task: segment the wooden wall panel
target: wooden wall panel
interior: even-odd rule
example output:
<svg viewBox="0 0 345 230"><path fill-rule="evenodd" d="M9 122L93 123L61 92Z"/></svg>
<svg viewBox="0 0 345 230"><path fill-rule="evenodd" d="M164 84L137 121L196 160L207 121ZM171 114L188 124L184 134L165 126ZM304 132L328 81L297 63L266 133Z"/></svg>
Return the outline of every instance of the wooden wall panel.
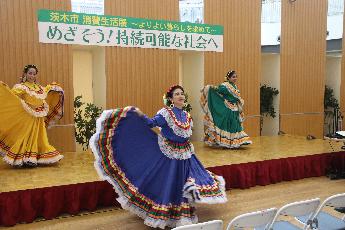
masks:
<svg viewBox="0 0 345 230"><path fill-rule="evenodd" d="M106 52L107 97L107 108L111 108L122 107L128 105L138 106L145 113L151 116L157 112L163 105L162 98L163 93L173 84L178 84L179 80L179 67L178 51L174 50L151 49L135 48L107 47ZM106 14L110 15L131 17L168 20L179 21L179 11L178 0L164 0L164 4L159 0L149 0L145 1L139 0L105 0L105 6Z"/></svg>
<svg viewBox="0 0 345 230"><path fill-rule="evenodd" d="M241 95L245 101L245 113L248 117L245 123L245 130L250 135L255 136L259 135L260 127L259 117L260 111L260 94L259 90L261 69L261 0L204 0L204 11L205 23L224 25L224 53L205 52L205 84L219 84L223 81L225 76L229 69L235 69L238 73L238 85L241 91Z"/></svg>
<svg viewBox="0 0 345 230"><path fill-rule="evenodd" d="M47 132L49 139L50 144L57 148L61 152L70 152L77 151L76 148L75 134L75 130L74 127L70 126L67 127L63 126L57 126L47 130Z"/></svg>
<svg viewBox="0 0 345 230"><path fill-rule="evenodd" d="M311 134L319 137L323 137L323 103L325 80L326 46L327 0L300 0L293 2L286 0L282 0L281 39L281 73L280 112L281 118L280 122L282 131L295 135L306 135Z"/></svg>
<svg viewBox="0 0 345 230"><path fill-rule="evenodd" d="M73 130L74 130L73 121L73 97L72 64L72 54L70 45L54 44L47 44L39 43L38 38L38 33L37 10L42 8L56 10L70 11L71 7L71 0L1 0L0 3L0 65L0 80L12 87L16 83L18 83L24 67L27 64L34 64L38 66L39 71L38 78L38 82L43 85L55 81L61 84L65 91L65 111L64 118L57 124L62 126L51 128L49 137L56 139L56 135L65 137L58 140L52 140L59 151L74 151L75 149ZM71 139L71 141L66 141L66 139Z"/></svg>
<svg viewBox="0 0 345 230"><path fill-rule="evenodd" d="M257 129L260 129L260 116L256 115L251 115L249 116L245 114L245 121L243 123L244 129L246 133L250 136L259 136L260 134L260 130Z"/></svg>
<svg viewBox="0 0 345 230"><path fill-rule="evenodd" d="M341 79L340 98L340 106L343 117L344 115L343 122L343 130L345 130L345 119L344 121L345 115L345 55L344 57L345 51L345 16L343 16L343 29L342 48L342 55L341 74ZM345 0L344 1L344 6L345 4Z"/></svg>
<svg viewBox="0 0 345 230"><path fill-rule="evenodd" d="M323 124L324 120L323 116L301 115L297 115L293 116L283 116L281 119L281 123L280 127L285 133L302 136L306 136L308 134L317 135L320 139L322 136L323 132L318 125L314 125L317 124Z"/></svg>

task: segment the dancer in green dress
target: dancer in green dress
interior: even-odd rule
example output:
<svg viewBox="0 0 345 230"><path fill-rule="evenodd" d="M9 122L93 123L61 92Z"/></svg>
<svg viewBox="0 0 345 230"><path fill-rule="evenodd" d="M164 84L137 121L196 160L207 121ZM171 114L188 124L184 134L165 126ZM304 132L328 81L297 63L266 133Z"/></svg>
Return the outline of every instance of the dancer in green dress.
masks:
<svg viewBox="0 0 345 230"><path fill-rule="evenodd" d="M242 145L247 145L252 143L248 136L243 129L244 114L243 111L244 100L240 97L240 92L236 85L237 75L235 71L231 69L226 76L226 81L218 86L206 85L201 91L201 105L204 112L204 142L210 146L215 146L227 148L238 148Z"/></svg>

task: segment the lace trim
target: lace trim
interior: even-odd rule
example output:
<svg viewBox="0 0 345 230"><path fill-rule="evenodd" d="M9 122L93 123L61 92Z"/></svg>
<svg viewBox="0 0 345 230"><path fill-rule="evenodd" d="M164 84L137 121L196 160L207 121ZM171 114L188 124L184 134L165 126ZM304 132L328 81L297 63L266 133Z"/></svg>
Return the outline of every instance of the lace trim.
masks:
<svg viewBox="0 0 345 230"><path fill-rule="evenodd" d="M227 199L225 189L225 181L223 177L215 175L207 170L207 171L214 181L215 182L211 185L200 185L196 184L195 179L196 178L189 177L186 182L184 186L183 192L183 196L189 200L189 202L202 203L212 204L225 203L227 202Z"/></svg>
<svg viewBox="0 0 345 230"><path fill-rule="evenodd" d="M171 159L183 160L188 159L194 154L194 146L188 141L184 143L178 143L170 141L166 138L165 139L162 135L158 135L158 142L160 149L165 156Z"/></svg>
<svg viewBox="0 0 345 230"><path fill-rule="evenodd" d="M237 104L232 103L225 99L224 98L224 103L225 107L226 107L231 110L234 111L239 111L239 109L237 105Z"/></svg>
<svg viewBox="0 0 345 230"><path fill-rule="evenodd" d="M193 123L191 118L189 114L186 112L184 113L187 113L187 121L183 123L177 120L172 110L167 108L164 108L156 113L162 115L167 122L168 125L173 131L176 135L185 138L189 138L192 134L192 129Z"/></svg>
<svg viewBox="0 0 345 230"><path fill-rule="evenodd" d="M49 109L49 105L44 101L42 105L34 109L29 106L24 100L20 99L22 105L24 109L24 110L30 114L35 117L43 117L47 116Z"/></svg>
<svg viewBox="0 0 345 230"><path fill-rule="evenodd" d="M45 159L37 159L37 157L30 157L16 158L12 158L8 156L4 156L3 160L7 163L13 166L21 166L29 164L36 166L39 164L50 164L55 163L59 161L64 158L64 156L59 154L59 155Z"/></svg>
<svg viewBox="0 0 345 230"><path fill-rule="evenodd" d="M242 145L245 145L252 144L252 142L244 131L237 132L235 133L231 133L220 129L216 126L214 124L210 119L210 117L206 116L205 115L204 121L205 133L205 137L204 142L210 146L219 146L229 148L238 148Z"/></svg>
<svg viewBox="0 0 345 230"><path fill-rule="evenodd" d="M240 95L240 91L237 89L232 85L228 82L223 83L221 84L223 85L227 88L228 92L236 98L238 99L237 105L238 107L238 111L243 111L244 101L241 97Z"/></svg>
<svg viewBox="0 0 345 230"><path fill-rule="evenodd" d="M30 164L34 165L41 164L47 164L54 163L62 159L64 156L60 154L57 150L55 150L51 152L40 153L27 151L21 154L12 152L10 146L8 146L5 142L0 140L0 156L2 156L4 161L11 165L17 166L21 166L24 164Z"/></svg>
<svg viewBox="0 0 345 230"><path fill-rule="evenodd" d="M33 96L39 99L45 99L47 96L47 94L40 85L37 84L37 85L40 89L41 90L37 91L32 90L27 86L23 84L17 84L12 88L16 89L20 89L23 90L28 94L31 96Z"/></svg>
<svg viewBox="0 0 345 230"><path fill-rule="evenodd" d="M221 84L224 85L226 87L230 94L234 96L235 98L239 99L241 98L240 93L241 92L228 82L224 82L224 83Z"/></svg>
<svg viewBox="0 0 345 230"><path fill-rule="evenodd" d="M141 218L144 219L144 224L151 227L164 229L168 227L172 228L180 226L194 224L198 222L198 218L194 213L191 217L187 216L185 217L183 216L182 215L180 219L175 219L171 218L167 219L161 219L157 217L152 217L152 214L138 207L131 203L131 201L125 196L124 196L115 183L111 183L113 186L119 197L115 199L120 203L122 208L131 212L137 215ZM190 204L186 203L182 203L181 206L191 206ZM170 211L175 211L168 207L167 209ZM156 210L152 210L153 212ZM181 214L183 211L182 209Z"/></svg>
<svg viewBox="0 0 345 230"><path fill-rule="evenodd" d="M64 93L64 91L60 86L55 84L52 84L48 86L50 86L50 87L48 91L49 92L50 91L54 91Z"/></svg>

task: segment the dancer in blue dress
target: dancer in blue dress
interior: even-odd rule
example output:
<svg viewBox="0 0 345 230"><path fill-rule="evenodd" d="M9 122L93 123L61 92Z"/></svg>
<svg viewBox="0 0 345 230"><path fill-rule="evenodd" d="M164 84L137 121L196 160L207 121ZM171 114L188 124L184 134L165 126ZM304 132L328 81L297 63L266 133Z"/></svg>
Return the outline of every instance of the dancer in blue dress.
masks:
<svg viewBox="0 0 345 230"><path fill-rule="evenodd" d="M147 117L138 108L128 107L104 111L97 121L97 130L89 142L96 159L95 166L100 176L113 185L119 197L117 199L123 208L129 210L144 219L144 223L149 226L164 228L196 223L197 219L195 212L194 203L206 203L213 204L227 202L224 179L206 170L195 156L193 144L189 141L192 131L192 120L189 114L182 110L185 98L183 88L178 85L170 87L166 94L170 107L164 107L152 118ZM150 128L159 127L161 131L158 135Z"/></svg>

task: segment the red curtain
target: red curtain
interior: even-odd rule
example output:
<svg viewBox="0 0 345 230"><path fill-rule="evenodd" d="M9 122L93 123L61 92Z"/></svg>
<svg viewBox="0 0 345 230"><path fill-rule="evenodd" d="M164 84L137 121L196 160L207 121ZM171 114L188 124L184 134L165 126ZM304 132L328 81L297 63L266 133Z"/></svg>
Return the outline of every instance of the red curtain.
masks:
<svg viewBox="0 0 345 230"><path fill-rule="evenodd" d="M345 151L337 152L297 157L293 157L246 163L212 167L207 168L216 174L223 176L226 182L226 189L235 188L239 188L243 189L259 185L265 185L272 184L283 181L288 181L306 178L324 176L331 169L345 172Z"/></svg>
<svg viewBox="0 0 345 230"><path fill-rule="evenodd" d="M36 217L43 217L46 219L51 219L63 213L76 214L82 210L94 211L97 207L106 206L111 206L120 205L115 201L117 196L113 188L108 182L102 181L92 182L68 185L34 189L0 193L0 225L7 226L12 226L20 222L31 223Z"/></svg>
<svg viewBox="0 0 345 230"><path fill-rule="evenodd" d="M111 185L105 181L92 182L60 186L17 191L0 193L0 225L5 226L12 226L17 223L24 222L29 223L38 217L43 217L46 219L51 219L63 213L76 214L82 210L87 210L92 211L99 207L119 206L115 199L117 196ZM328 169L336 169L339 171L345 171L345 151L338 152L271 160L213 167L207 169L218 175L223 176L226 182L226 189L235 188L247 188L259 185L266 185L280 182L300 179L310 177L325 176Z"/></svg>

